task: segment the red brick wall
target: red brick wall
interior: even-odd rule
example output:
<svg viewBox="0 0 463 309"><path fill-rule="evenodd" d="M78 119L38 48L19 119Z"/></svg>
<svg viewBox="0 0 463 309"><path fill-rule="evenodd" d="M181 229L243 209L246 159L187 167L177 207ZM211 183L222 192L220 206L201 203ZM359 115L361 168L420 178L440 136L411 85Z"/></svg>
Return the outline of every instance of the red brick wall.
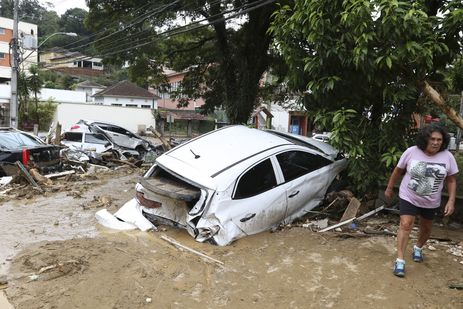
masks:
<svg viewBox="0 0 463 309"><path fill-rule="evenodd" d="M0 41L5 42L10 42L11 38L12 40L13 33L12 29L4 29L4 34L0 34Z"/></svg>

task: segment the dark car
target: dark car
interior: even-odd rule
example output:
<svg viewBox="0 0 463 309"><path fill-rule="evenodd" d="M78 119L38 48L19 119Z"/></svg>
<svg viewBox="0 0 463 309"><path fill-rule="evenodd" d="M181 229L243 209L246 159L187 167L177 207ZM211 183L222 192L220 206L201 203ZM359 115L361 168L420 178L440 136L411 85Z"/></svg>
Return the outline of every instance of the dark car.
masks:
<svg viewBox="0 0 463 309"><path fill-rule="evenodd" d="M27 166L36 167L41 173L46 174L54 171L58 171L61 167L60 147L53 145L49 145L45 143L38 138L28 133L11 128L0 128L0 176L9 175L10 166L15 164L16 161L20 161L23 165Z"/></svg>

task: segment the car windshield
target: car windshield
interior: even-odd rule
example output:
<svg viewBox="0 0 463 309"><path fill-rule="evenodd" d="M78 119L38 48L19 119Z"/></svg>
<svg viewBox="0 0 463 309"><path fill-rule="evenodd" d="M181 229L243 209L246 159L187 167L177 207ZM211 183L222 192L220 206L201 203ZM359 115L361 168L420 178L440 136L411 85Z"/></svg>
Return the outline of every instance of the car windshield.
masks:
<svg viewBox="0 0 463 309"><path fill-rule="evenodd" d="M0 134L0 147L4 149L16 149L24 147L40 145L40 143L36 140L31 137L28 136L19 132L5 132Z"/></svg>

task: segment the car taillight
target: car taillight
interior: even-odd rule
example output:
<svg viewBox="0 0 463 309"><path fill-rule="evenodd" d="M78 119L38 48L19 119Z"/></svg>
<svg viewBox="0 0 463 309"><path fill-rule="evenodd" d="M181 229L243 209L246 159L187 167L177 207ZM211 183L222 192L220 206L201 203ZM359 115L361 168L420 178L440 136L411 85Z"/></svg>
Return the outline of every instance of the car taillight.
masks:
<svg viewBox="0 0 463 309"><path fill-rule="evenodd" d="M141 205L148 208L158 208L162 206L162 203L161 203L147 199L145 198L143 193L138 191L136 191L136 198L140 205Z"/></svg>
<svg viewBox="0 0 463 309"><path fill-rule="evenodd" d="M27 166L29 162L30 156L30 151L27 149L23 149L22 152L22 162L24 166Z"/></svg>
<svg viewBox="0 0 463 309"><path fill-rule="evenodd" d="M73 125L71 128L71 130L79 129L81 127L78 125Z"/></svg>

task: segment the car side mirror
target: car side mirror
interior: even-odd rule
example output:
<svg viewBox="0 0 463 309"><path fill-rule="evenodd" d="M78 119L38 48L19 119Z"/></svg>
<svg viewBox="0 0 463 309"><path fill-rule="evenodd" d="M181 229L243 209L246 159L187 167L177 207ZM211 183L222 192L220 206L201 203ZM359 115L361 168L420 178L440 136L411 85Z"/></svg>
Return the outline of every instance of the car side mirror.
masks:
<svg viewBox="0 0 463 309"><path fill-rule="evenodd" d="M112 145L110 144L112 143L108 142L103 146L108 147Z"/></svg>

